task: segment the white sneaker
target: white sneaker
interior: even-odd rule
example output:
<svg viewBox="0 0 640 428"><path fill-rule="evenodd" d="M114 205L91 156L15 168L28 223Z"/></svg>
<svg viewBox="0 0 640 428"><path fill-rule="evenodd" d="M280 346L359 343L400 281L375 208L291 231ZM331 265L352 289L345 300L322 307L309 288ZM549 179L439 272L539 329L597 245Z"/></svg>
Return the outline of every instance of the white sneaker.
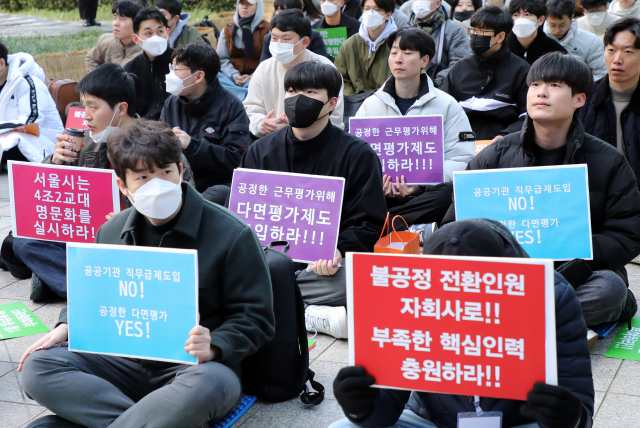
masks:
<svg viewBox="0 0 640 428"><path fill-rule="evenodd" d="M589 349L591 350L595 345L597 341L599 336L598 335L596 332L590 329L588 329L587 334L587 338L589 345Z"/></svg>
<svg viewBox="0 0 640 428"><path fill-rule="evenodd" d="M340 339L348 337L346 309L343 307L335 307L311 305L305 309L305 319L307 331L315 331L333 336L334 337Z"/></svg>

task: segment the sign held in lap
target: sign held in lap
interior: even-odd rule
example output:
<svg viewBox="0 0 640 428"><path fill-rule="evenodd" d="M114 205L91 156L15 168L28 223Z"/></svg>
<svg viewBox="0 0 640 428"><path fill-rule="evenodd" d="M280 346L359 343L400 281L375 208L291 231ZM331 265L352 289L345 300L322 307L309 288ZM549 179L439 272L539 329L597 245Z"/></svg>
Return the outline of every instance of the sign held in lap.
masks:
<svg viewBox="0 0 640 428"><path fill-rule="evenodd" d="M506 258L431 256L347 253L347 289L350 365L361 365L375 377L377 387L510 399L524 400L536 381L557 385L554 282L553 261L546 260Z"/></svg>
<svg viewBox="0 0 640 428"><path fill-rule="evenodd" d="M339 27L335 28L327 28L317 29L321 36L326 47L327 53L334 58L337 56L342 46L347 40L347 31L346 27Z"/></svg>
<svg viewBox="0 0 640 428"><path fill-rule="evenodd" d="M463 171L454 172L454 192L456 215L457 221L472 218L486 218L498 221L507 227L531 257L538 258L550 258L556 260L569 260L577 258L593 259L592 245L587 165L566 165L564 166L537 167Z"/></svg>
<svg viewBox="0 0 640 428"><path fill-rule="evenodd" d="M275 241L288 241L290 245L289 254L294 261L311 263L320 260L333 260L337 246L345 179L343 178L237 168L234 172L229 204L229 208L247 223L255 231L263 246Z"/></svg>
<svg viewBox="0 0 640 428"><path fill-rule="evenodd" d="M197 251L176 249L94 244L81 244L69 243L67 249L69 351L94 353L196 365L198 358L190 356L184 349L190 330L198 324L198 282Z"/></svg>
<svg viewBox="0 0 640 428"><path fill-rule="evenodd" d="M393 177L404 175L406 183L416 185L435 184L444 182L444 154L443 119L439 114L432 116L418 116L350 118L349 127L350 133L363 140L369 144L380 158L383 173Z"/></svg>
<svg viewBox="0 0 640 428"><path fill-rule="evenodd" d="M120 211L119 193L115 179L115 173L111 170L51 165L9 161L8 165L9 185L10 189L13 233L15 237L28 238L62 242L94 242L97 231L105 222L105 216L110 213Z"/></svg>

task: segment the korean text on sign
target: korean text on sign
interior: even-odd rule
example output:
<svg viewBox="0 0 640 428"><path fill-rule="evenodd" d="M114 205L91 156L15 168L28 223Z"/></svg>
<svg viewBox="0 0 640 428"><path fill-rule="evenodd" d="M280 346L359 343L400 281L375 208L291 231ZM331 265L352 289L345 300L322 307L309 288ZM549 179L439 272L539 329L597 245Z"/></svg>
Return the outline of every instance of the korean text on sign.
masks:
<svg viewBox="0 0 640 428"><path fill-rule="evenodd" d="M84 119L85 113L85 109L77 107L70 107L68 113L66 125L65 128L86 129L87 127L87 122L85 118Z"/></svg>
<svg viewBox="0 0 640 428"><path fill-rule="evenodd" d="M433 116L375 117L358 118L354 117L350 118L350 133L360 138L369 144L380 158L383 173L394 177L403 175L407 184L432 184L444 182L444 144L442 115Z"/></svg>
<svg viewBox="0 0 640 428"><path fill-rule="evenodd" d="M255 170L238 168L234 172L229 207L236 214L254 230L263 245L276 241L287 241L290 245L289 255L296 261L305 262L313 262L320 259L333 260L337 242L341 214L344 183L343 178Z"/></svg>
<svg viewBox="0 0 640 428"><path fill-rule="evenodd" d="M342 46L347 40L347 31L346 27L339 27L335 28L326 28L317 30L320 34L324 42L328 54L335 58L340 50Z"/></svg>
<svg viewBox="0 0 640 428"><path fill-rule="evenodd" d="M454 193L456 213L456 219L486 218L498 221L507 227L531 257L548 258L559 260L568 260L577 258L592 259L592 248L588 178L586 165L567 165L565 166L518 168L468 171L454 171Z"/></svg>
<svg viewBox="0 0 640 428"><path fill-rule="evenodd" d="M11 303L0 305L0 340L26 336L50 331L22 302Z"/></svg>
<svg viewBox="0 0 640 428"><path fill-rule="evenodd" d="M189 336L189 332L197 323L198 293L197 251L188 250L93 244L71 244L67 244L68 275L68 320L71 351L100 353L146 359L194 364L197 360L184 351L184 344Z"/></svg>
<svg viewBox="0 0 640 428"><path fill-rule="evenodd" d="M107 214L120 211L119 192L116 185L114 172L110 170L38 164L9 161L9 182L10 186L13 230L14 236L19 237L65 242L94 242L96 233L105 220Z"/></svg>
<svg viewBox="0 0 640 428"><path fill-rule="evenodd" d="M548 260L400 255L349 253L347 257L347 288L350 364L364 366L376 379L376 386L414 390L523 400L536 381L557 384L555 328L553 262Z"/></svg>

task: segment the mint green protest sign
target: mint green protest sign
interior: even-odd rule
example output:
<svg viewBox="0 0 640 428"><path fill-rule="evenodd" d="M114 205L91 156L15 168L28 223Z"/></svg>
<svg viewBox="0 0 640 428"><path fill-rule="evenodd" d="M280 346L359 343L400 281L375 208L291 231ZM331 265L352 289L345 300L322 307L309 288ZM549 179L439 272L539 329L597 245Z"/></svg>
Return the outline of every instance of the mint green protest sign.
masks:
<svg viewBox="0 0 640 428"><path fill-rule="evenodd" d="M337 55L340 49L347 39L347 32L346 27L340 27L336 28L330 28L316 29L321 35L327 50L328 54L335 58Z"/></svg>
<svg viewBox="0 0 640 428"><path fill-rule="evenodd" d="M22 302L0 305L0 340L27 336L50 331Z"/></svg>
<svg viewBox="0 0 640 428"><path fill-rule="evenodd" d="M605 356L608 357L630 360L640 361L640 318L633 318L631 321L632 328L628 329L628 323L624 322L622 328L613 342Z"/></svg>

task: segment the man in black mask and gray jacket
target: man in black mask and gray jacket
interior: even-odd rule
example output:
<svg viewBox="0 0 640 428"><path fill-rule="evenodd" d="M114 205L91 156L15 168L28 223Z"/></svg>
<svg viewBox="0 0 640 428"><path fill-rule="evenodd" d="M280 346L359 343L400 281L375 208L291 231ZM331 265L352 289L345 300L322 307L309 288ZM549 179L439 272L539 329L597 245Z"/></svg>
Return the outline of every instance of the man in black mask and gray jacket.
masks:
<svg viewBox="0 0 640 428"><path fill-rule="evenodd" d="M339 177L346 179L345 184L337 248L334 260L319 260L308 266L298 266L302 271L297 278L306 308L305 314L308 327L338 338L347 338L346 303L346 280L343 257L347 251L371 252L380 235L386 216L386 206L384 194L381 186L382 174L379 158L368 144L331 124L328 117L336 106L343 78L334 66L316 62L303 62L290 68L285 75L284 83L286 92L284 109L290 126L281 129L255 142L247 151L240 166L244 168Z"/></svg>
<svg viewBox="0 0 640 428"><path fill-rule="evenodd" d="M470 44L474 54L459 61L451 69L441 89L457 100L464 109L478 140L494 139L497 135L520 131L526 112L526 96L527 92L526 77L530 66L523 60L510 52L504 42L513 25L512 19L496 6L490 5L479 9L470 19L471 31Z"/></svg>

